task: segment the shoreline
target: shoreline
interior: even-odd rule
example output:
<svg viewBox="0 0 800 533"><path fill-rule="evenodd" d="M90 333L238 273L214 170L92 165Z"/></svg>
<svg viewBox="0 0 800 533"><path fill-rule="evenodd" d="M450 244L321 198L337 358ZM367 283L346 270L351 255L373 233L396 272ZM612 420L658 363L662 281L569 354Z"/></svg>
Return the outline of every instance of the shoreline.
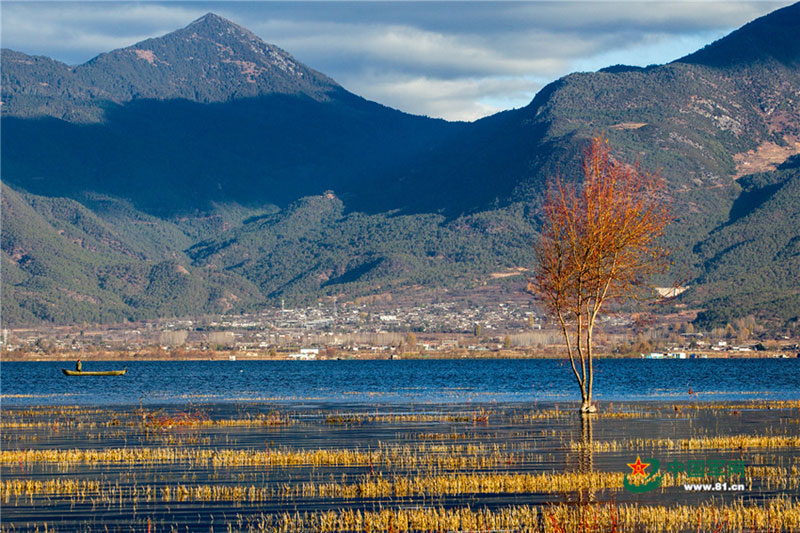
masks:
<svg viewBox="0 0 800 533"><path fill-rule="evenodd" d="M377 412L398 414L424 412L428 413L475 412L499 410L545 411L559 413L563 416L581 418L579 399L567 400L475 400L468 403L437 401L370 402L364 399L347 402L338 402L323 398L254 398L216 399L204 401L200 399L186 398L186 402L122 403L98 404L64 403L10 404L0 403L0 412L28 411L32 409L80 409L101 411L156 410L184 412L188 406L194 409L214 411L218 410L225 411L262 407L269 407L282 412L351 413L369 415ZM676 399L647 399L597 400L600 409L592 415L594 421L608 417L619 418L614 413L641 410L672 410L678 413L687 410L735 409L748 411L790 409L800 409L800 399L766 399L762 398L716 399L711 395L700 395L692 398Z"/></svg>
<svg viewBox="0 0 800 533"><path fill-rule="evenodd" d="M49 353L13 352L3 352L0 362L73 362L79 359L83 361L286 361L294 360L287 353L273 354L249 350L245 351L211 350L176 350L131 352L111 350ZM510 349L490 352L462 350L441 352L404 353L344 352L333 355L319 355L311 361L362 360L407 360L462 359L487 360L498 359L530 359L555 360L566 359L565 353L537 352ZM796 359L800 354L785 351L744 352L698 351L692 352L697 357L675 358L650 358L633 355L601 354L593 356L595 360L612 359L680 360L703 359Z"/></svg>

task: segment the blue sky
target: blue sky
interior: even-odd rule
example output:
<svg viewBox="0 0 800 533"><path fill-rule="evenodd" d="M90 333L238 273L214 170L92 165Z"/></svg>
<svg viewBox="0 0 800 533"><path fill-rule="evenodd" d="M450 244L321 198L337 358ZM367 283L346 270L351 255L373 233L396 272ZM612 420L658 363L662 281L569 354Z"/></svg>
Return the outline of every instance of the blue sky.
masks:
<svg viewBox="0 0 800 533"><path fill-rule="evenodd" d="M215 12L249 29L268 42L281 47L307 65L330 76L352 92L403 111L454 120L472 120L508 108L525 106L542 86L573 71L592 71L613 64L645 65L668 62L696 50L752 20L793 2L751 1L679 1L665 2L628 0L621 2L590 1L482 2L331 1L239 2L2 2L2 46L31 54L44 55L72 64L82 63L105 51L126 46L180 28L208 12Z"/></svg>

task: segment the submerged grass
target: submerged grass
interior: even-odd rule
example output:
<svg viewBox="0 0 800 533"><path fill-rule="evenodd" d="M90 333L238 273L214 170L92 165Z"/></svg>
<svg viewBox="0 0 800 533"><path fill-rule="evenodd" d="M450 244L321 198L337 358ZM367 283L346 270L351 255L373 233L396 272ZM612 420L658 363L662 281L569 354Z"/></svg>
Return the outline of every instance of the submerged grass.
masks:
<svg viewBox="0 0 800 533"><path fill-rule="evenodd" d="M586 472L552 472L539 474L490 472L446 474L428 474L408 476L378 473L362 475L354 482L306 481L259 484L225 483L120 484L118 480L96 480L55 478L31 480L13 479L0 481L0 493L5 504L14 499L41 496L66 496L83 501L89 497L103 503L113 503L122 497L136 504L139 500L168 502L173 501L255 503L259 502L310 499L314 500L337 499L393 499L471 495L550 493L571 493L583 490L619 489L623 487L624 473L590 471ZM750 467L740 480L748 491L757 485L772 491L797 490L800 486L800 479L797 468L767 467L756 468ZM676 476L664 473L660 491L697 481L682 473Z"/></svg>
<svg viewBox="0 0 800 533"><path fill-rule="evenodd" d="M115 501L121 495L134 501L146 496L149 501L154 495L162 501L210 501L257 502L302 498L320 499L335 498L354 499L397 498L476 494L518 494L538 492L570 492L583 489L619 488L623 486L623 473L599 472L581 473L567 472L542 474L511 474L491 473L444 475L398 476L368 475L353 483L319 482L284 483L268 485L242 484L176 484L163 486L144 484L122 487L118 483L55 478L40 480L4 480L0 485L3 501L7 503L13 498L21 497L67 495L85 498L94 496L103 501Z"/></svg>
<svg viewBox="0 0 800 533"><path fill-rule="evenodd" d="M748 435L732 435L730 436L723 436L683 439L660 438L656 439L630 439L619 441L593 441L590 445L594 451L603 452L622 450L634 450L652 448L661 448L679 450L737 450L761 448L783 448L800 449L800 435L784 436ZM588 444L581 442L573 441L569 443L571 449L578 450L586 448Z"/></svg>
<svg viewBox="0 0 800 533"><path fill-rule="evenodd" d="M481 444L443 445L421 443L416 445L392 446L379 445L374 449L327 449L305 450L269 449L263 450L243 449L219 449L188 447L81 449L60 450L50 449L3 450L0 454L0 464L19 465L48 463L63 466L121 464L134 466L179 464L189 468L205 467L218 468L245 467L282 467L331 466L335 467L377 465L404 469L426 467L442 469L489 468L503 464L507 465L515 463L515 455L501 452L501 445L486 446Z"/></svg>
<svg viewBox="0 0 800 533"><path fill-rule="evenodd" d="M774 499L763 505L747 505L743 504L717 505L705 503L700 505L653 506L598 504L591 504L575 506L563 504L543 507L513 506L493 510L464 508L454 509L439 508L385 509L378 511L345 510L316 513L285 513L276 520L270 520L265 517L250 530L257 531L315 531L322 532L349 531L534 531L548 533L571 533L595 531L651 531L670 532L693 531L711 532L776 531L800 531L800 504L784 499Z"/></svg>
<svg viewBox="0 0 800 533"><path fill-rule="evenodd" d="M366 405L363 411L340 412L321 409L301 413L281 411L267 406L174 411L134 409L33 408L2 413L4 447L0 453L0 493L4 510L0 531L44 530L43 515L64 517L48 524L48 531L105 530L108 515L117 517L116 529L141 531L200 530L259 531L479 531L500 530L549 532L630 531L800 531L800 427L782 422L795 416L796 403L754 402L764 412L743 421L739 411L717 407L717 411L685 405L679 413L672 404L623 405L583 422L570 410L493 405L489 408L432 408L407 413L386 411ZM627 466L640 450L655 449L665 466L670 457L704 458L709 451L746 460L745 474L717 480L744 484L735 494L692 494L680 485L699 481L665 472L648 505L614 504L616 496L629 495L623 487ZM652 437L671 434L677 427L686 438Z"/></svg>

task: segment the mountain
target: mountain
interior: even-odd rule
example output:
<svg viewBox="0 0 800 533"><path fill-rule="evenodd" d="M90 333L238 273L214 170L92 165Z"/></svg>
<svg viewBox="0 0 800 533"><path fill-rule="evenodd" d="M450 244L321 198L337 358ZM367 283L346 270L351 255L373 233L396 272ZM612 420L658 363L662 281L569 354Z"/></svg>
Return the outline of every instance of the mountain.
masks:
<svg viewBox="0 0 800 533"><path fill-rule="evenodd" d="M176 32L104 54L73 68L45 58L30 57L18 52L3 50L3 172L6 183L39 195L80 199L87 190L130 200L139 210L163 216L212 209L212 204L227 202L260 206L267 204L286 205L299 197L333 189L344 195L362 190L377 177L393 178L407 165L463 129L463 125L409 115L360 98L246 30L211 13ZM357 197L360 206L371 203L372 198Z"/></svg>
<svg viewBox="0 0 800 533"><path fill-rule="evenodd" d="M716 325L729 317L762 314L764 309L770 309L775 316L789 320L800 316L800 202L800 156L794 156L771 172L751 174L740 179L739 184L743 189L731 208L728 221L713 230L706 238L695 245L696 252L703 260L705 267L702 274L697 280L696 298L706 302L709 309L699 317L702 325Z"/></svg>
<svg viewBox="0 0 800 533"><path fill-rule="evenodd" d="M794 68L800 66L800 43L796 38L798 18L798 5L794 4L780 9L749 23L725 37L708 45L702 49L679 60L684 63L702 65L719 68L744 67L775 63Z"/></svg>
<svg viewBox="0 0 800 533"><path fill-rule="evenodd" d="M269 94L302 95L316 101L325 101L344 90L332 80L297 61L285 51L264 42L249 31L210 12L182 29L159 38L148 39L130 47L102 54L84 64L73 68L48 58L32 57L18 52L4 51L3 66L4 104L11 116L50 116L77 122L91 122L102 120L104 104L112 103L120 104L134 100L149 99L165 100L180 99L201 103L224 102L235 99L252 98Z"/></svg>
<svg viewBox="0 0 800 533"><path fill-rule="evenodd" d="M577 176L585 140L600 130L608 135L616 156L660 172L668 182L676 219L667 236L676 263L664 282L681 281L691 286L678 302L709 309L701 318L710 325L755 312L788 325L800 314L800 257L797 252L798 166L792 156L800 152L800 51L794 35L800 26L800 3L756 20L699 51L669 64L644 68L617 65L598 72L571 74L541 89L528 106L469 123L454 123L408 115L360 98L237 25L210 13L179 31L105 54L76 67L3 49L3 317L6 322L105 320L252 309L283 298L303 302L334 295L346 298L377 292L419 291L420 287L480 290L486 283L521 291L524 277L495 275L534 266L530 243L535 241L542 187L552 175Z"/></svg>

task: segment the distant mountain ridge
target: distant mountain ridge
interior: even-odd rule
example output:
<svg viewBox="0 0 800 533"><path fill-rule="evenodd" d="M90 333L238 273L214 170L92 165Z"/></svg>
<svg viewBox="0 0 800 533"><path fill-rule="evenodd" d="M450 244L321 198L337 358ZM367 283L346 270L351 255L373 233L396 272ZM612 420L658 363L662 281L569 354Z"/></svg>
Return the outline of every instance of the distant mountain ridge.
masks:
<svg viewBox="0 0 800 533"><path fill-rule="evenodd" d="M211 209L213 203L232 202L261 206L275 203L286 205L302 196L333 189L345 193L362 189L379 173L386 173L387 163L398 168L441 143L461 128L458 124L412 116L360 98L241 27L214 14L207 14L181 30L101 55L73 68L54 61L3 50L4 175L7 181L35 194L81 198L87 190L129 199L138 209L168 215Z"/></svg>
<svg viewBox="0 0 800 533"><path fill-rule="evenodd" d="M681 280L693 287L680 297L685 304L723 309L715 321L755 311L790 323L800 312L797 208L800 201L792 193L800 171L789 158L800 151L800 50L793 36L800 27L800 3L760 18L699 51L667 65L635 68L621 66L563 77L542 89L528 106L469 123L453 123L409 115L360 98L237 25L211 13L173 33L102 55L74 68L49 59L3 50L3 317L7 322L113 320L149 316L254 309L283 297L305 302L338 294L342 299L382 291L416 291L421 287L479 289L489 282L522 291L524 278L492 278L491 272L534 265L530 245L536 237L542 186L554 173L575 177L587 137L605 131L617 156L661 172L669 184L678 220L668 232L676 266L665 282ZM758 291L760 279L770 279L770 291ZM14 213L31 224L7 219Z"/></svg>
<svg viewBox="0 0 800 533"><path fill-rule="evenodd" d="M787 67L797 67L800 63L800 42L797 38L798 4L794 4L775 11L765 16L751 22L709 45L676 61L678 62L722 68L777 62Z"/></svg>
<svg viewBox="0 0 800 533"><path fill-rule="evenodd" d="M269 94L301 95L320 101L343 89L331 79L295 60L291 55L277 47L266 43L249 31L211 12L183 28L162 37L148 39L129 47L104 53L81 65L71 67L48 58L34 57L8 50L3 50L4 113L15 116L51 116L71 121L100 121L103 102L120 104L139 99L182 99L202 103L222 102L242 98L253 98ZM66 105L58 99L66 99Z"/></svg>

